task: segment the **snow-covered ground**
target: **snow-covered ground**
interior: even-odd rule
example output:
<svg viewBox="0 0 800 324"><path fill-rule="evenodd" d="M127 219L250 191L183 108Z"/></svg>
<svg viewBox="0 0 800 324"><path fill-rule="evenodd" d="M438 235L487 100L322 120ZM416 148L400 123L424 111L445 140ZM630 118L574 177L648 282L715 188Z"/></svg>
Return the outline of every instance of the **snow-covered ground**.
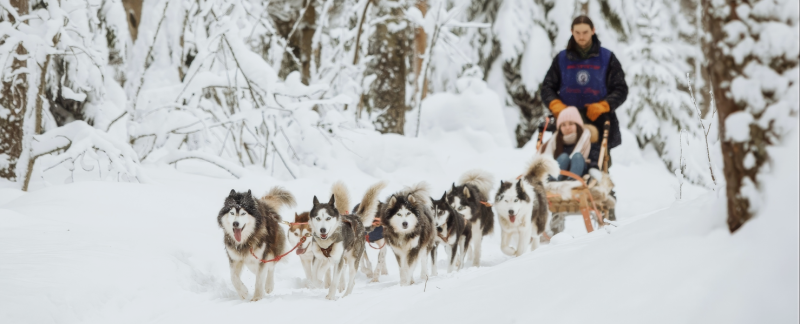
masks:
<svg viewBox="0 0 800 324"><path fill-rule="evenodd" d="M482 267L449 274L440 259L439 275L407 287L398 287L398 268L391 254L387 257L390 274L370 284L360 272L352 295L334 302L323 299L327 290L304 288L302 267L293 254L277 268L275 293L258 302L240 301L233 290L216 215L231 188L262 193L274 185L286 186L301 202L295 210L282 210L283 219L291 220L294 212L309 209L313 195L326 196L333 180L345 180L355 201L378 178L391 181L383 196L422 179L432 184L434 197L439 195L465 170L476 167L487 169L499 178L511 178L520 173L531 156L534 144L515 150L501 138L480 129L448 129L449 125L434 125L419 139L387 134L347 154L358 154L361 162L329 160L325 170L304 168L298 180L278 180L266 172L250 169L242 180L203 162L181 161L176 167L153 164L143 168L151 183L143 184L90 181L54 185L35 180L26 194L3 182L0 189L0 323L216 323L240 320L265 322L316 321L331 323L483 322L606 323L712 323L797 323L798 277L797 141L775 151L780 160L766 190L767 196L762 212L733 236L727 232L723 194L684 184L682 200L677 200L678 183L653 151L639 151L631 134L624 130L624 145L612 151L614 164L611 170L619 198L619 227L587 234L579 217L568 218L566 235L516 260L502 254L499 248L499 231L484 241ZM66 170L47 173L54 183L67 176ZM243 279L251 292L255 277L245 270ZM373 261L378 251L367 249Z"/></svg>

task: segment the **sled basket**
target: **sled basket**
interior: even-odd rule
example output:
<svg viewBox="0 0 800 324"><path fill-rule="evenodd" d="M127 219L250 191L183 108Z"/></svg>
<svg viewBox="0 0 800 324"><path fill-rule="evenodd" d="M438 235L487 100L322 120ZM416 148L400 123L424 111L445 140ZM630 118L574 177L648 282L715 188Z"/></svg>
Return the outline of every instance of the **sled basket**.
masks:
<svg viewBox="0 0 800 324"><path fill-rule="evenodd" d="M583 216L587 232L591 232L596 228L592 221L593 217L597 227L603 227L606 219L615 220L614 212L616 200L611 194L614 186L608 173L608 138L610 127L610 122L607 118L603 126L603 132L601 142L601 149L599 158L602 175L601 179L585 179L571 172L562 170L560 174L571 178L576 181L555 181L548 183L546 187L549 209L552 214L560 217L579 214ZM555 118L549 115L539 127L539 134L536 148L538 152L541 146L544 132L555 132Z"/></svg>

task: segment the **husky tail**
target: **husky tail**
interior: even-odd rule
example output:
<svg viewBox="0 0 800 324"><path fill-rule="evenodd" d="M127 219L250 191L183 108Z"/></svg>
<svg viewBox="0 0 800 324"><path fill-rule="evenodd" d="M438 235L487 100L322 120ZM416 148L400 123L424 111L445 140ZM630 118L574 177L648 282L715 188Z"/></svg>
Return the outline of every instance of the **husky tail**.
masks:
<svg viewBox="0 0 800 324"><path fill-rule="evenodd" d="M459 181L459 185L464 185L468 184L477 187L480 192L484 196L484 201L486 197L488 197L489 193L492 188L494 180L493 176L485 170L473 169L466 172L460 177Z"/></svg>
<svg viewBox="0 0 800 324"><path fill-rule="evenodd" d="M549 175L556 177L560 174L560 168L557 162L552 157L538 153L533 159L529 166L527 171L524 176L524 179L528 182L532 184L540 182L544 183Z"/></svg>
<svg viewBox="0 0 800 324"><path fill-rule="evenodd" d="M348 189L342 181L338 181L333 184L331 191L335 198L335 207L338 211L342 215L350 213L350 205Z"/></svg>
<svg viewBox="0 0 800 324"><path fill-rule="evenodd" d="M412 186L408 187L401 191L401 194L413 197L415 201L411 203L419 204L431 208L432 204L430 200L429 187L428 182L422 181L417 183Z"/></svg>
<svg viewBox="0 0 800 324"><path fill-rule="evenodd" d="M269 192L262 197L261 200L276 211L285 206L292 207L296 205L296 202L294 197L289 191L284 188L279 186L276 186L271 188Z"/></svg>
<svg viewBox="0 0 800 324"><path fill-rule="evenodd" d="M368 188L361 202L353 213L359 216L364 226L370 226L377 214L379 203L379 194L386 186L386 182L381 181Z"/></svg>

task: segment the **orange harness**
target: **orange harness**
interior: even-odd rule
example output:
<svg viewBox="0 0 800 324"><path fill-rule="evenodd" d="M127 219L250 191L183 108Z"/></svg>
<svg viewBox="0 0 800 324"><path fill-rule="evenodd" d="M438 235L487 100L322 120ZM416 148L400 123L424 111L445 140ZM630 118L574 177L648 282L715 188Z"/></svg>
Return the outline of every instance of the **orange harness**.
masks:
<svg viewBox="0 0 800 324"><path fill-rule="evenodd" d="M250 249L251 254L262 263L274 262L279 261L284 257L296 249L306 241L307 236L303 236L302 238L301 236L300 242L287 252L272 259L268 260L264 260L257 257L253 251L252 246Z"/></svg>

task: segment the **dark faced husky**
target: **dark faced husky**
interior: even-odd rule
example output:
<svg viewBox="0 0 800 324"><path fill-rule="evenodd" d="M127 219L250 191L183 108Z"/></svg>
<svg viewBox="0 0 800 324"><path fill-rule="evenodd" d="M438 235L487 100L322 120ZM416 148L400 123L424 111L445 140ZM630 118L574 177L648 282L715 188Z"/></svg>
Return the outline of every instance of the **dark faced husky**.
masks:
<svg viewBox="0 0 800 324"><path fill-rule="evenodd" d="M413 273L418 261L421 262L421 280L428 276L427 262L428 254L433 248L435 234L432 225L433 219L427 186L426 182L421 182L412 187L396 193L390 197L381 213L381 220L384 227L384 238L395 254L400 270L400 286L414 284Z"/></svg>
<svg viewBox="0 0 800 324"><path fill-rule="evenodd" d="M436 260L436 251L439 245L443 245L447 255L448 261L448 273L459 270L464 266L464 259L472 234L472 228L464 218L464 217L454 211L446 199L446 191L438 201L431 198L433 209L434 219L434 223L437 233L435 240L435 246L431 254L433 259ZM433 267L432 274L436 276L436 267Z"/></svg>
<svg viewBox="0 0 800 324"><path fill-rule="evenodd" d="M322 261L314 264L315 276L325 272L332 267L332 274L327 299L336 300L335 292L344 288L341 282L345 263L349 269L349 280L343 297L349 295L352 291L358 266L365 249L365 241L364 220L372 221L377 210L377 192L370 194L373 190L369 190L353 214L348 214L349 198L346 187L340 181L333 185L331 199L326 203L320 203L315 195L314 199L309 223L315 244L312 248L315 258ZM379 183L380 188L384 187L384 183Z"/></svg>
<svg viewBox="0 0 800 324"><path fill-rule="evenodd" d="M493 212L488 201L489 193L492 188L493 177L488 172L476 169L465 172L459 180L458 185L454 184L447 195L447 201L457 213L461 214L469 223L472 228L472 238L468 253L469 258L473 261L473 266L480 267L482 237L493 232L494 218Z"/></svg>
<svg viewBox="0 0 800 324"><path fill-rule="evenodd" d="M519 256L538 247L540 240L539 235L545 230L549 216L548 202L546 196L545 185L548 175L558 176L560 169L556 161L547 155L539 155L534 158L523 178L506 182L501 180L500 187L495 198L494 206L497 211L502 234L501 241L501 249L506 255ZM511 243L516 238L516 248L512 247Z"/></svg>
<svg viewBox="0 0 800 324"><path fill-rule="evenodd" d="M240 277L244 265L257 276L252 301L256 301L263 297L265 291L270 294L274 288L274 276L275 262L265 262L260 261L273 259L283 253L285 248L285 237L279 225L280 216L276 213L281 206L291 206L295 204L294 198L286 189L275 187L261 199L256 199L249 189L246 193L242 192L231 191L218 215L218 225L224 230L224 241L231 271L231 281L239 296L243 299L247 298L248 292Z"/></svg>

